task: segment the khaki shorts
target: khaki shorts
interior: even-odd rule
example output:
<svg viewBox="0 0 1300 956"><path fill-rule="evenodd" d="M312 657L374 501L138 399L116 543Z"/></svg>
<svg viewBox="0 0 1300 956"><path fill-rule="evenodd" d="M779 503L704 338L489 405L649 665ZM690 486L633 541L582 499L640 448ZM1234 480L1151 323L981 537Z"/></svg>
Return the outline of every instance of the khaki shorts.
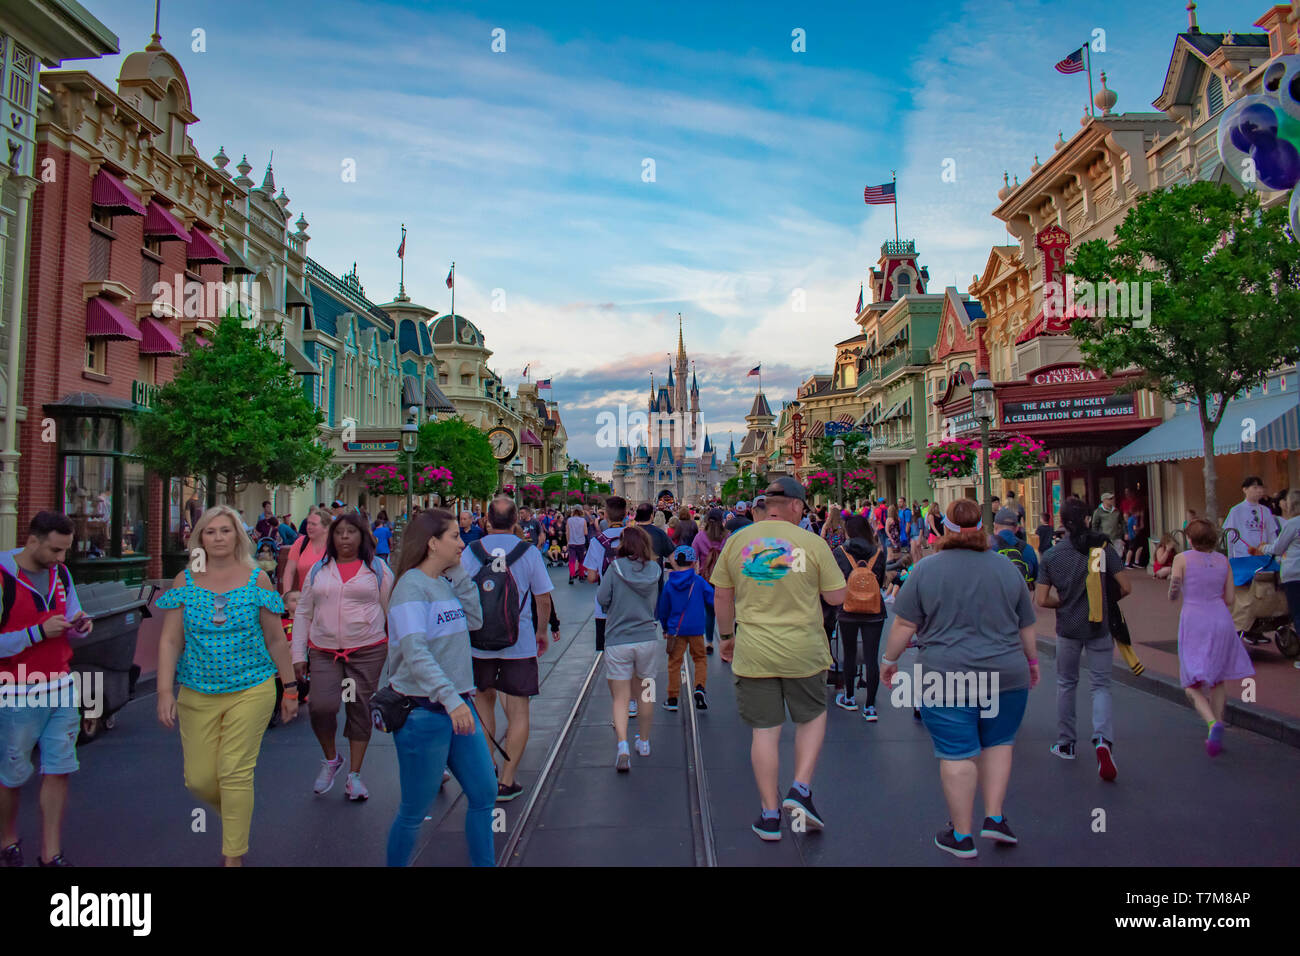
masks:
<svg viewBox="0 0 1300 956"><path fill-rule="evenodd" d="M800 678L755 678L733 675L739 715L746 724L755 729L762 729L780 726L785 722L787 707L791 721L797 724L807 723L826 712L826 671Z"/></svg>
<svg viewBox="0 0 1300 956"><path fill-rule="evenodd" d="M605 651L606 679L611 680L622 680L654 678L657 674L662 640L655 640L607 646Z"/></svg>

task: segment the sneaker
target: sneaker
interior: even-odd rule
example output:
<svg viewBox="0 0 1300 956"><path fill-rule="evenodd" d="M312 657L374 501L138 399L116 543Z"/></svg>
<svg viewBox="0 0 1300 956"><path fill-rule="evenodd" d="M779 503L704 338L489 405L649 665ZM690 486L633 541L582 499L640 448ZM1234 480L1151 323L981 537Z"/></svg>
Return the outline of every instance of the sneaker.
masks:
<svg viewBox="0 0 1300 956"><path fill-rule="evenodd" d="M630 754L625 750L619 750L616 756L616 761L615 766L617 772L624 773L630 771Z"/></svg>
<svg viewBox="0 0 1300 956"><path fill-rule="evenodd" d="M936 847L957 857L965 859L975 858L979 855L975 846L973 835L968 835L960 841L955 838L955 829L951 825L936 835L934 842Z"/></svg>
<svg viewBox="0 0 1300 956"><path fill-rule="evenodd" d="M516 782L510 785L498 784L497 802L507 802L513 800L523 792L522 786Z"/></svg>
<svg viewBox="0 0 1300 956"><path fill-rule="evenodd" d="M853 711L857 709L855 697L847 696L842 692L836 695L835 700L835 704L842 709Z"/></svg>
<svg viewBox="0 0 1300 956"><path fill-rule="evenodd" d="M1050 752L1065 760L1076 760L1075 747L1073 743L1055 743L1050 748Z"/></svg>
<svg viewBox="0 0 1300 956"><path fill-rule="evenodd" d="M1208 756L1215 757L1223 750L1222 743L1224 728L1224 724L1217 720L1209 729L1205 746Z"/></svg>
<svg viewBox="0 0 1300 956"><path fill-rule="evenodd" d="M919 708L913 708L913 718L918 721L922 720L921 715Z"/></svg>
<svg viewBox="0 0 1300 956"><path fill-rule="evenodd" d="M649 757L651 748L649 740L642 739L639 734L634 737L634 746L639 756L644 757Z"/></svg>
<svg viewBox="0 0 1300 956"><path fill-rule="evenodd" d="M797 811L802 813L805 820L811 829L824 829L824 822L817 813L810 795L806 797L801 796L792 786L782 804L783 809L789 810L793 813Z"/></svg>
<svg viewBox="0 0 1300 956"><path fill-rule="evenodd" d="M1117 770L1111 754L1111 746L1104 741L1096 746L1099 776L1104 780L1109 782L1115 780L1117 776Z"/></svg>
<svg viewBox="0 0 1300 956"><path fill-rule="evenodd" d="M697 686L693 693L694 704L697 710L707 710L708 706L705 688L701 686Z"/></svg>
<svg viewBox="0 0 1300 956"><path fill-rule="evenodd" d="M345 788L345 794L348 800L355 801L363 801L368 799L369 794L358 772L350 772L347 778Z"/></svg>
<svg viewBox="0 0 1300 956"><path fill-rule="evenodd" d="M332 760L322 760L320 771L314 785L314 793L318 795L326 793L332 788L335 779L343 764L343 759L340 755Z"/></svg>
<svg viewBox="0 0 1300 956"><path fill-rule="evenodd" d="M752 824L751 829L763 840L769 842L779 841L781 837L780 817L773 818L766 817L761 814L759 818Z"/></svg>
<svg viewBox="0 0 1300 956"><path fill-rule="evenodd" d="M706 646L706 654L710 656L714 654L714 646L712 642L709 642ZM1300 662L1298 662L1296 666L1300 666Z"/></svg>
<svg viewBox="0 0 1300 956"><path fill-rule="evenodd" d="M569 586L573 586L575 583L575 579L571 576L568 581Z"/></svg>
<svg viewBox="0 0 1300 956"><path fill-rule="evenodd" d="M678 710L678 697L669 697L665 699L663 706L666 710L674 712Z"/></svg>
<svg viewBox="0 0 1300 956"><path fill-rule="evenodd" d="M628 713L629 718L636 717L638 713L638 704L637 699L633 698L629 700Z"/></svg>
<svg viewBox="0 0 1300 956"><path fill-rule="evenodd" d="M444 783L452 778L452 774L450 770L444 767L442 774L442 782Z"/></svg>
<svg viewBox="0 0 1300 956"><path fill-rule="evenodd" d="M54 856L51 860L47 861L38 856L38 867L72 867L73 865L61 853Z"/></svg>
<svg viewBox="0 0 1300 956"><path fill-rule="evenodd" d="M21 846L21 839L13 844L0 850L0 867L23 867L24 861Z"/></svg>
<svg viewBox="0 0 1300 956"><path fill-rule="evenodd" d="M979 835L983 838L987 838L1003 844L1016 845L1019 841L1010 828L1004 815L1002 822L995 822L991 818L986 817Z"/></svg>
<svg viewBox="0 0 1300 956"><path fill-rule="evenodd" d="M875 706L866 706L863 711L863 717L866 722L878 722L878 715Z"/></svg>

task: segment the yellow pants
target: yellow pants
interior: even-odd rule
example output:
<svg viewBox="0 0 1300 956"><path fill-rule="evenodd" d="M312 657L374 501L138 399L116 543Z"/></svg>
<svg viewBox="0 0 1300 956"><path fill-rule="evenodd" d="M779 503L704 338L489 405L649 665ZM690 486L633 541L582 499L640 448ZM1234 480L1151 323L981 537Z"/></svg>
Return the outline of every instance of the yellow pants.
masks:
<svg viewBox="0 0 1300 956"><path fill-rule="evenodd" d="M182 686L177 697L177 711L183 750L185 785L195 796L217 809L221 813L223 854L228 857L240 857L247 853L254 799L253 782L254 768L275 701L276 689L274 679L268 680L239 692L207 695Z"/></svg>

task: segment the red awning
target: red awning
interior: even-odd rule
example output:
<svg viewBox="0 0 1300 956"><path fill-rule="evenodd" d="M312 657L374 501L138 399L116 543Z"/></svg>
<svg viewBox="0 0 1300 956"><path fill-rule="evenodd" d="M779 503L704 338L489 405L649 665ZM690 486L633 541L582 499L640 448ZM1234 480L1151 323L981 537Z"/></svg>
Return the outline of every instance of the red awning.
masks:
<svg viewBox="0 0 1300 956"><path fill-rule="evenodd" d="M1068 334L1070 325L1076 318L1093 318L1093 310L1083 308L1072 302L1061 317L1047 317L1044 311L1040 311L1032 322L1016 337L1015 344L1019 345L1043 334Z"/></svg>
<svg viewBox="0 0 1300 956"><path fill-rule="evenodd" d="M144 235L149 238L164 240L180 240L188 243L191 237L176 217L155 201L151 201L147 209Z"/></svg>
<svg viewBox="0 0 1300 956"><path fill-rule="evenodd" d="M96 175L92 185L92 205L116 215L146 215L145 207L123 182L107 171L101 169Z"/></svg>
<svg viewBox="0 0 1300 956"><path fill-rule="evenodd" d="M810 440L822 437L825 429L826 423L825 421L818 421L812 425L808 433L808 437Z"/></svg>
<svg viewBox="0 0 1300 956"><path fill-rule="evenodd" d="M542 443L531 430L525 429L521 437L521 442L524 444L541 447Z"/></svg>
<svg viewBox="0 0 1300 956"><path fill-rule="evenodd" d="M215 241L203 230L196 228L191 231L186 256L188 262L229 264L230 259Z"/></svg>
<svg viewBox="0 0 1300 956"><path fill-rule="evenodd" d="M93 297L87 303L86 338L100 338L142 341L142 332L128 317L109 301L101 297Z"/></svg>
<svg viewBox="0 0 1300 956"><path fill-rule="evenodd" d="M139 350L141 355L178 355L183 354L183 348L179 339L159 320L151 316L147 316L141 321L142 343Z"/></svg>

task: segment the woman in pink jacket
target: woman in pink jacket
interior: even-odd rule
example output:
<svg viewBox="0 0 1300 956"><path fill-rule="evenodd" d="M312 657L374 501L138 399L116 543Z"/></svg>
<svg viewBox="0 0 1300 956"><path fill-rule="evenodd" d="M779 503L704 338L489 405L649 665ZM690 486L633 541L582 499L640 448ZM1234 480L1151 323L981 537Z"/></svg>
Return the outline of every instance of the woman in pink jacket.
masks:
<svg viewBox="0 0 1300 956"><path fill-rule="evenodd" d="M369 796L359 774L372 729L369 707L387 656L386 616L394 575L385 562L374 555L374 541L360 516L353 513L337 517L330 526L324 557L305 575L293 626L293 658L295 669L301 676L309 665L312 678L311 724L325 755L313 791L319 795L331 789L344 760L335 746L338 708L346 702L345 736L350 742L350 770L344 791L348 800L361 801Z"/></svg>

